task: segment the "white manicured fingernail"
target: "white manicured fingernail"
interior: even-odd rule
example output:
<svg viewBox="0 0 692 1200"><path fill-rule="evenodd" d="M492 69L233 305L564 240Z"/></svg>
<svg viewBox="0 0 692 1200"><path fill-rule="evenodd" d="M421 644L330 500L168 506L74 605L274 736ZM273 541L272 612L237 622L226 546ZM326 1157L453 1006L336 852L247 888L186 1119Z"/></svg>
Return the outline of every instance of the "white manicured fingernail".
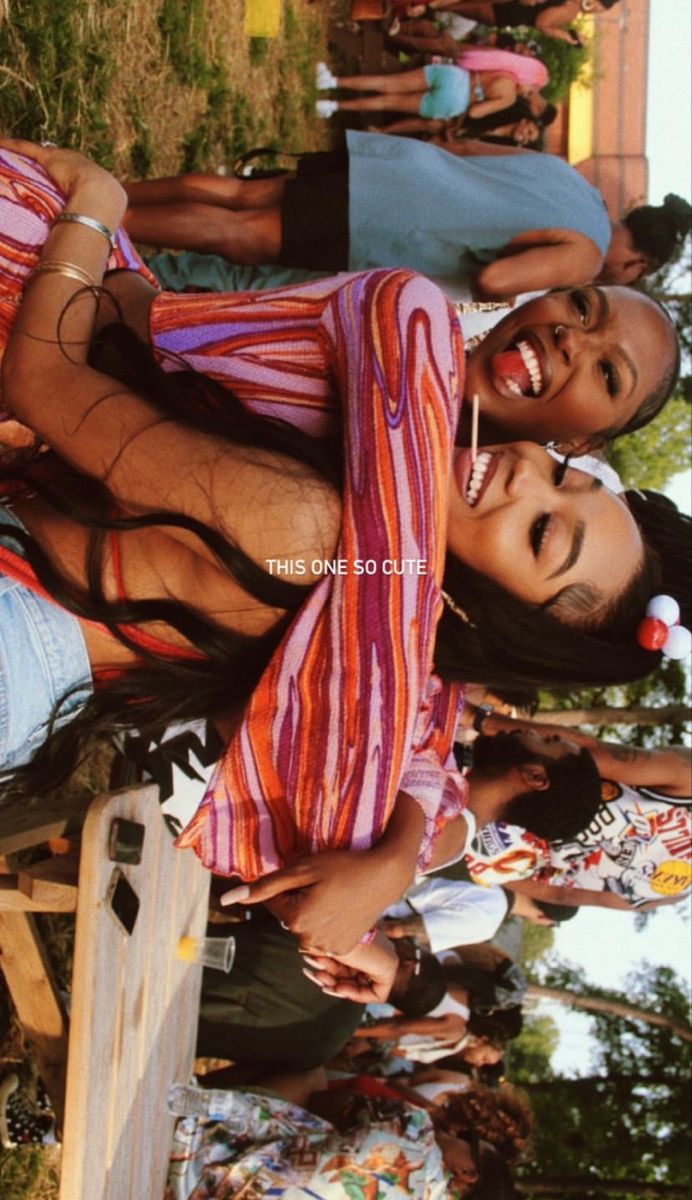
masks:
<svg viewBox="0 0 692 1200"><path fill-rule="evenodd" d="M241 885L228 891L221 896L220 901L221 905L229 905L242 902L246 900L250 897L250 887L247 885Z"/></svg>

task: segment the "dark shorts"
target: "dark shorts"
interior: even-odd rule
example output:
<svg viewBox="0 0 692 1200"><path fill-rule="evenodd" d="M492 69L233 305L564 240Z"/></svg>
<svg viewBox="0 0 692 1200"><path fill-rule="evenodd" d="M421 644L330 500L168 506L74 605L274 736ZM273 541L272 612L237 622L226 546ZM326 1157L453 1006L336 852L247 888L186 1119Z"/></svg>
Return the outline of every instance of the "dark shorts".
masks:
<svg viewBox="0 0 692 1200"><path fill-rule="evenodd" d="M349 253L349 185L348 154L345 146L340 150L304 154L298 162L296 178L287 181L282 204L282 248L279 260L280 265L322 271L339 271L348 269Z"/></svg>

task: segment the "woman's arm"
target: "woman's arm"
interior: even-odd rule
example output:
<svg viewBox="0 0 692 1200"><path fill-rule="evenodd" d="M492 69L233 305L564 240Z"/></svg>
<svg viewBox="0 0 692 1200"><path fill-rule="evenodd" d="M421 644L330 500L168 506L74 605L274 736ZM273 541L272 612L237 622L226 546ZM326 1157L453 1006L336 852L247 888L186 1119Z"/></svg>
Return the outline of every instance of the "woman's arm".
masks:
<svg viewBox="0 0 692 1200"><path fill-rule="evenodd" d="M568 229L547 229L523 232L506 244L501 256L480 270L476 281L481 294L493 298L503 298L527 291L558 287L567 287L586 284L596 277L602 264L603 256L592 239L581 233Z"/></svg>
<svg viewBox="0 0 692 1200"><path fill-rule="evenodd" d="M571 46L577 46L581 47L583 44L580 39L578 34L573 30L557 27L555 27L550 30L544 30L545 34L557 40L561 40Z"/></svg>
<svg viewBox="0 0 692 1200"><path fill-rule="evenodd" d="M463 385L461 346L452 311L437 287L407 271L379 271L347 278L330 294L317 328L326 371L340 399L344 433L343 524L337 557L344 569L315 587L254 693L205 802L177 844L194 845L205 863L220 873L253 879L306 856L337 847L364 851L380 840L402 791L424 807L427 842L439 825L463 808L465 789L452 763L450 734L458 717L459 689L431 679L435 630L440 611L439 588L445 553L446 493L453 433ZM274 297L290 310L291 292ZM391 562L405 563L401 574L391 572ZM253 309L260 317L263 300L259 294Z"/></svg>
<svg viewBox="0 0 692 1200"><path fill-rule="evenodd" d="M579 16L580 6L575 0L567 0L567 2L559 6L548 9L536 15L534 25L543 33L567 42L575 45L572 35L565 27Z"/></svg>
<svg viewBox="0 0 692 1200"><path fill-rule="evenodd" d="M456 1014L446 1014L439 1017L426 1016L413 1018L404 1015L396 1016L361 1027L355 1032L361 1036L369 1036L381 1040L399 1039L405 1035L429 1036L444 1044L453 1044L463 1036L466 1028L465 1020Z"/></svg>
<svg viewBox="0 0 692 1200"><path fill-rule="evenodd" d="M413 881L425 829L423 810L410 796L400 792L391 818L382 836L373 848L367 851L332 851L310 855L250 885L243 885L224 894L221 899L223 905L266 903L280 920L297 936L304 947L318 948L331 955L348 953L364 930L369 929L386 908L401 897ZM429 866L432 870L458 857L466 842L467 828L465 819L460 816L447 822L436 838Z"/></svg>
<svg viewBox="0 0 692 1200"><path fill-rule="evenodd" d="M350 953L338 957L327 955L303 955L307 965L303 972L327 994L362 1004L387 1002L394 985L399 965L399 957L391 941L379 931L370 943L357 945Z"/></svg>
<svg viewBox="0 0 692 1200"><path fill-rule="evenodd" d="M222 897L222 903L266 903L279 918L299 939L302 946L333 955L344 955L351 951L364 931L369 929L387 906L400 898L413 881L417 858L424 832L424 818L420 805L401 792L385 831L375 846L365 851L335 850L306 856L289 866L265 876L254 884L234 888Z"/></svg>
<svg viewBox="0 0 692 1200"><path fill-rule="evenodd" d="M78 223L60 223L52 227L34 275L30 276L3 362L3 389L8 407L71 465L105 484L116 501L130 511L176 511L212 526L230 540L251 545L253 558L262 565L280 549L288 558L330 553L333 543L317 534L317 525L334 530L338 521L338 500L319 482L317 494L293 461L257 450L250 455L210 435L196 433L162 416L158 409L86 364L96 302L83 277L100 285L109 253L106 237ZM113 230L124 212L124 191L113 177L78 154L7 141L3 146L31 156L44 165L67 194L66 210L83 215ZM196 552L216 563L213 554L190 532L171 530L169 537L193 545ZM262 494L268 506L259 514L253 500ZM300 580L306 584L314 580L309 573ZM48 395L45 380L52 381Z"/></svg>

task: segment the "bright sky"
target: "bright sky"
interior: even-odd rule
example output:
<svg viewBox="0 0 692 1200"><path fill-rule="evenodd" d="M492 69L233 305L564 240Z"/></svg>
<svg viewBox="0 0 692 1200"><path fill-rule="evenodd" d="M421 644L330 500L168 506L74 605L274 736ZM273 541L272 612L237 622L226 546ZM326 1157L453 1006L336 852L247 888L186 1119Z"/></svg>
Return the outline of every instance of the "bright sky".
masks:
<svg viewBox="0 0 692 1200"><path fill-rule="evenodd" d="M660 203L667 192L675 192L689 199L692 170L692 97L690 89L690 46L692 42L692 7L687 0L651 0L648 109L647 114L647 154L650 166L649 202ZM637 0L628 0L635 5Z"/></svg>
<svg viewBox="0 0 692 1200"><path fill-rule="evenodd" d="M690 86L690 46L692 42L692 7L688 0L651 0L647 144L650 172L649 202L660 203L669 191L690 199L692 171L692 96ZM661 910L651 919L642 933L636 933L634 919L627 914L594 908L581 910L577 918L556 932L555 949L561 958L583 966L592 981L603 986L621 987L630 967L642 960L669 965L690 984L691 904L685 914L679 913L678 907ZM587 1074L591 1046L589 1017L568 1011L561 1005L546 1005L544 1010L559 1020L561 1035L560 1046L552 1061L556 1070L566 1073ZM691 474L679 475L669 492L681 508L690 512ZM639 0L626 0L631 5Z"/></svg>

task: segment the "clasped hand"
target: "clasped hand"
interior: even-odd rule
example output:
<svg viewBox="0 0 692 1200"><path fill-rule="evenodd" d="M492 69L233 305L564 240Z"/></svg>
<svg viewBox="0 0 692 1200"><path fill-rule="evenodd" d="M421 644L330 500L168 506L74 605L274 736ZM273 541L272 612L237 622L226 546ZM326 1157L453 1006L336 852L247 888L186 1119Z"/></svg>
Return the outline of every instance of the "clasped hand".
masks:
<svg viewBox="0 0 692 1200"><path fill-rule="evenodd" d="M297 936L303 949L329 955L347 955L371 927L387 905L401 896L410 881L405 867L395 861L384 862L376 851L334 850L307 856L250 884L234 888L221 897L222 905L265 903L287 929Z"/></svg>
<svg viewBox="0 0 692 1200"><path fill-rule="evenodd" d="M123 215L127 206L127 199L125 191L112 174L79 152L58 147L48 143L39 144L22 139L0 139L0 149L12 151L31 159L40 165L68 198L79 187L93 183L101 189L105 189L120 201Z"/></svg>
<svg viewBox="0 0 692 1200"><path fill-rule="evenodd" d="M303 972L328 995L363 1004L384 1002L388 1000L394 984L399 964L399 958L391 942L381 933L377 933L373 941L367 945L358 945L349 955L335 956L303 955L307 965Z"/></svg>

